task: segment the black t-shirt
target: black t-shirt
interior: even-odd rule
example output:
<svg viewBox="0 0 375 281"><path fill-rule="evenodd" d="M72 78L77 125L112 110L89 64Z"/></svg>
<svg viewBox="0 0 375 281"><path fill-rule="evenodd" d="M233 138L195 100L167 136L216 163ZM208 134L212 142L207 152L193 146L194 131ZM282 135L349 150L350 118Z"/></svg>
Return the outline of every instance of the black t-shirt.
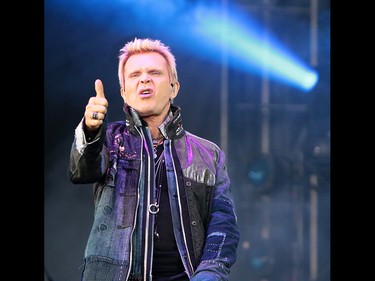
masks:
<svg viewBox="0 0 375 281"><path fill-rule="evenodd" d="M172 220L168 195L164 155L161 155L163 151L163 145L159 145L157 148L157 153L158 157L155 161L161 156L159 169L157 169L156 178L156 186L158 187L159 199L159 211L156 218L156 224L155 231L153 265L153 280L158 281L187 281L189 280L187 276L178 251L174 236Z"/></svg>

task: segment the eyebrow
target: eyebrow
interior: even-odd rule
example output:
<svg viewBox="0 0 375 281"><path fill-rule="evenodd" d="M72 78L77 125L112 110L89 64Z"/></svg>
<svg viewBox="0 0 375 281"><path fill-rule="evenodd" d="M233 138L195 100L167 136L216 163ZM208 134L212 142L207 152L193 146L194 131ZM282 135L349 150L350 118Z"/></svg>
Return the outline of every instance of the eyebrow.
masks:
<svg viewBox="0 0 375 281"><path fill-rule="evenodd" d="M147 70L147 73L154 72L156 71L161 73L165 73L165 71L160 68L158 68L154 67L156 68L151 68ZM135 70L131 72L127 75L130 76L136 74L142 73L142 71L140 70Z"/></svg>

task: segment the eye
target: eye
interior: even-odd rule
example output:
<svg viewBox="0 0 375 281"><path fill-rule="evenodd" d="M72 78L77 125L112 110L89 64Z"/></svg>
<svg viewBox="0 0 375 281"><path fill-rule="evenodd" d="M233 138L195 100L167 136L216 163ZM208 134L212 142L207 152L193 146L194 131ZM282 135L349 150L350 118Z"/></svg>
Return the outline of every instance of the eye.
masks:
<svg viewBox="0 0 375 281"><path fill-rule="evenodd" d="M161 74L161 72L157 70L152 70L154 71L150 71L151 76L152 75L155 75L156 76Z"/></svg>
<svg viewBox="0 0 375 281"><path fill-rule="evenodd" d="M129 78L131 78L138 77L140 74L140 72L134 72L129 74Z"/></svg>

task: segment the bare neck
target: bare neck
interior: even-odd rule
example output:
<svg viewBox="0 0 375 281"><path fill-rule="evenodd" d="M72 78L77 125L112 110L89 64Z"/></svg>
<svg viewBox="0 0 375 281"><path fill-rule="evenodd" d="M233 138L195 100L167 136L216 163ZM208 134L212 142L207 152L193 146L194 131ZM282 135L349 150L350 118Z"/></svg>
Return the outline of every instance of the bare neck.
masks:
<svg viewBox="0 0 375 281"><path fill-rule="evenodd" d="M158 127L164 121L166 116L165 117L159 116L149 116L151 117L144 118L144 120L148 125L148 126L152 139L159 139L163 136L162 135Z"/></svg>

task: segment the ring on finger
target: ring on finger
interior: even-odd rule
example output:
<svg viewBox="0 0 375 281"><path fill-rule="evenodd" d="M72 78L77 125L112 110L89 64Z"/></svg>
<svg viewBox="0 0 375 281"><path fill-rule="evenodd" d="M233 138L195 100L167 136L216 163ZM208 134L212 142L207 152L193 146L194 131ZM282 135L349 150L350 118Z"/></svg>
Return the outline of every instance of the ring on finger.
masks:
<svg viewBox="0 0 375 281"><path fill-rule="evenodd" d="M93 112L91 117L93 117L91 118L97 120L98 118L98 112Z"/></svg>

